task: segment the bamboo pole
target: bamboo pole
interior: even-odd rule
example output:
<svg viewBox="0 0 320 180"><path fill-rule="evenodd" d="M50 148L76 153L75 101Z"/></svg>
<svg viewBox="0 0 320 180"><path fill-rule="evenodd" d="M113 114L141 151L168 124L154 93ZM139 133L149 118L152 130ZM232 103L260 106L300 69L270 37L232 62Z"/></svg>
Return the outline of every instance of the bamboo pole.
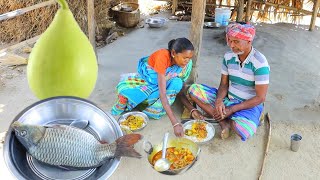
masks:
<svg viewBox="0 0 320 180"><path fill-rule="evenodd" d="M261 168L260 173L258 180L261 180L264 170L265 162L266 158L268 154L268 150L270 145L271 137L271 121L269 113L267 113L266 116L268 118L266 118L268 122L269 125L268 138L266 146L263 160Z"/></svg>
<svg viewBox="0 0 320 180"><path fill-rule="evenodd" d="M91 43L95 51L96 48L95 39L95 26L94 9L94 0L87 0L87 11L88 15L87 13L88 19L88 36Z"/></svg>
<svg viewBox="0 0 320 180"><path fill-rule="evenodd" d="M57 2L54 0L50 0L48 1L47 1L40 3L27 7L19 9L3 14L0 15L0 21L12 18L26 13L33 10L43 7L55 4Z"/></svg>
<svg viewBox="0 0 320 180"><path fill-rule="evenodd" d="M318 12L319 10L320 0L315 0L314 3L313 7L313 11L311 20L310 24L309 31L313 31L314 27L315 29L315 24L317 17Z"/></svg>
<svg viewBox="0 0 320 180"><path fill-rule="evenodd" d="M254 0L251 1L254 3L259 3L272 6L279 8L281 8L295 11L303 13L303 14L312 15L313 12L308 11L303 9L300 9L288 6L276 4L274 3L266 2ZM320 13L319 14L318 12L317 17L320 17Z"/></svg>
<svg viewBox="0 0 320 180"><path fill-rule="evenodd" d="M237 22L241 22L243 18L244 6L244 0L238 0L239 5L238 3L237 14L236 22L237 20Z"/></svg>
<svg viewBox="0 0 320 180"><path fill-rule="evenodd" d="M227 5L217 4L206 4L206 6L212 7L210 6L217 7L238 7L236 6ZM187 7L191 7L192 5L192 3L186 2L180 2L182 3L178 3L180 4Z"/></svg>
<svg viewBox="0 0 320 180"><path fill-rule="evenodd" d="M204 21L206 4L206 0L200 0L203 2L202 3L197 0L192 0L192 7L191 24L191 28L189 37L194 46L193 64L193 68L192 69L190 78L189 78L187 84L191 84L195 82L197 78L197 61L200 55L200 51L201 47L203 30Z"/></svg>
<svg viewBox="0 0 320 180"><path fill-rule="evenodd" d="M245 21L248 22L251 20L251 10L252 0L247 0L246 11Z"/></svg>

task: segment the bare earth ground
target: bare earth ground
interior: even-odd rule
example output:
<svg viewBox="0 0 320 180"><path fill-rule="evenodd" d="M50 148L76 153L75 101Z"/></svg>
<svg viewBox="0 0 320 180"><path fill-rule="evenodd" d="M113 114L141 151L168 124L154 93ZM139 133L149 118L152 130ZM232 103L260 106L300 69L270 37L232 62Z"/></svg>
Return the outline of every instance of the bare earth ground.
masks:
<svg viewBox="0 0 320 180"><path fill-rule="evenodd" d="M313 32L306 31L307 26L298 26L290 24L257 24L257 36L254 42L254 47L264 54L267 58L271 67L271 79L265 111L270 113L272 122L272 134L270 147L263 179L317 179L320 175L320 155L319 150L320 124L318 116L320 115L320 75L319 70L320 62L318 58L320 50L320 32L318 28ZM168 176L160 174L153 170L147 160L147 156L143 151L140 142L136 147L143 155L143 159L122 158L120 165L110 179L219 179L257 179L262 162L266 140L267 129L266 122L258 130L257 134L246 142L242 142L239 138L234 136L224 141L219 138L220 127L216 127L216 136L210 143L202 146L199 160L191 169L183 174L175 176ZM135 72L137 62L140 57L148 55L159 48L166 48L167 42L173 38L188 36L191 22L180 22L170 21L166 27L159 29L151 29L147 27L135 30L109 45L98 50L99 64L99 77L94 91L89 99L100 106L104 110L109 112L115 100L115 87L121 74L127 72ZM6 131L13 118L26 107L37 101L28 88L25 65L14 69L0 67L0 132ZM224 41L224 28L218 29L204 29L201 54L198 64L198 83L205 83L217 87L220 79L220 64L224 53L229 50ZM160 142L165 131L169 131L173 136L173 131L167 116L158 121L151 121L147 127L141 132L144 136L144 140L148 140L155 144ZM300 133L303 137L301 148L297 153L290 151L290 136L294 133ZM0 160L0 175L5 174L7 178L9 173L3 164L3 159ZM177 102L174 106L175 114L179 117L181 113L181 108Z"/></svg>

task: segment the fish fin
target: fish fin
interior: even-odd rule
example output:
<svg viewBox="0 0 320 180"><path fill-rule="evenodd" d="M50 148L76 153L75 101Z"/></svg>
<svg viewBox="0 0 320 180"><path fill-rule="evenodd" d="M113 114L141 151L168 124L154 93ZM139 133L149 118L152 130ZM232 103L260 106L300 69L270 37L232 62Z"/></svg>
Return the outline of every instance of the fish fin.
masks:
<svg viewBox="0 0 320 180"><path fill-rule="evenodd" d="M116 148L115 157L119 157L124 156L130 157L141 158L141 156L134 148L134 144L138 142L141 138L142 140L142 135L138 134L128 134L121 137L116 140L117 147Z"/></svg>
<svg viewBox="0 0 320 180"><path fill-rule="evenodd" d="M108 144L108 142L106 141L98 141L102 144Z"/></svg>

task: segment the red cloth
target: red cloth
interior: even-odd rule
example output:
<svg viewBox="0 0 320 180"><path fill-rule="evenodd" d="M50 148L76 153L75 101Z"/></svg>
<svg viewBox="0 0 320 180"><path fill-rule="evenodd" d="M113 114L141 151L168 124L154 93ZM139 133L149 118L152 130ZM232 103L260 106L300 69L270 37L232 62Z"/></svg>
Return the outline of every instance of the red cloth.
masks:
<svg viewBox="0 0 320 180"><path fill-rule="evenodd" d="M237 23L232 23L234 24L229 24L226 29L227 35L228 36L229 36L237 38L248 41L252 41L254 39L255 33L255 27L249 24L242 24L244 25Z"/></svg>

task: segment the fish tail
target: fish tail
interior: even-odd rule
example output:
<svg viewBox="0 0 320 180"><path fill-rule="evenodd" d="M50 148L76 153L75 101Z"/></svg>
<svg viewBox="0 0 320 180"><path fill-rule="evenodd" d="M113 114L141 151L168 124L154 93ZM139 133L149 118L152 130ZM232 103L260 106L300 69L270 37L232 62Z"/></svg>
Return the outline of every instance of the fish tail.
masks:
<svg viewBox="0 0 320 180"><path fill-rule="evenodd" d="M121 137L116 140L117 145L115 155L116 157L125 156L130 157L141 158L141 156L134 148L134 144L137 143L141 138L142 140L142 135L138 134L128 134Z"/></svg>

